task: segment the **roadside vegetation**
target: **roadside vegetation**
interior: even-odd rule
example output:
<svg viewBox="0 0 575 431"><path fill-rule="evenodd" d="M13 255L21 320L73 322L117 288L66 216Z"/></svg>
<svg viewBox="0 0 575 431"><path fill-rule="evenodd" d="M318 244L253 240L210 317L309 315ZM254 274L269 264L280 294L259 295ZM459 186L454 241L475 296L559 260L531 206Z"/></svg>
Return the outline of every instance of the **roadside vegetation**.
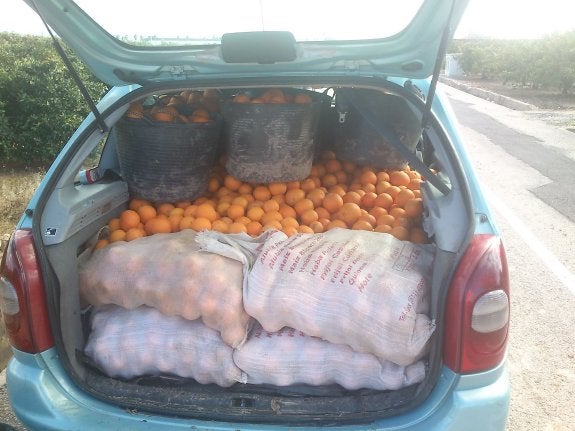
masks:
<svg viewBox="0 0 575 431"><path fill-rule="evenodd" d="M502 83L517 87L527 87L532 89L553 90L564 95L575 92L575 31L566 33L558 34L535 40L504 40L480 39L454 40L450 48L450 53L460 53L459 63L468 77L492 81L496 80Z"/></svg>

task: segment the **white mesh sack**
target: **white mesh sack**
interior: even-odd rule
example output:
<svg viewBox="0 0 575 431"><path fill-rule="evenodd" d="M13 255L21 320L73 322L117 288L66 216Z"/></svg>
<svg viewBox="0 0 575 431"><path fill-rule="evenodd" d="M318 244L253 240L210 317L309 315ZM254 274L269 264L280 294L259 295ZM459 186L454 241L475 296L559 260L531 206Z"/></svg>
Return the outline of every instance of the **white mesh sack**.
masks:
<svg viewBox="0 0 575 431"><path fill-rule="evenodd" d="M233 352L234 362L247 376L247 383L256 384L270 384L281 386L296 384L323 385L338 384L349 390L364 389L387 390L396 390L422 381L425 376L425 364L420 360L406 367L378 358L371 354L356 352L346 345L334 344L316 337L307 336L302 332L288 327L274 333L266 332L260 327L254 329L245 344Z"/></svg>
<svg viewBox="0 0 575 431"><path fill-rule="evenodd" d="M425 355L429 339L435 326L428 316L429 304L429 280L431 276L434 251L433 245L421 245L399 240L388 234L342 229L336 229L320 234L299 234L286 239L284 235L273 235L265 242L248 275L247 283L244 287L244 305L247 312L261 323L265 330L275 332L287 326L334 343L348 345L358 352L372 353L378 357L406 367Z"/></svg>
<svg viewBox="0 0 575 431"><path fill-rule="evenodd" d="M200 251L195 241L196 233L190 229L170 234L158 234L128 242L117 242L96 251L79 266L79 281L82 298L92 305L115 304L131 310L143 305L156 308L166 315L178 315L190 320L201 318L207 326L220 332L223 340L232 347L240 345L245 339L250 318L244 310L242 297L243 267L240 262L217 254Z"/></svg>
<svg viewBox="0 0 575 431"><path fill-rule="evenodd" d="M167 316L150 307L141 307L131 310L109 304L96 310L92 316L91 330L85 350L86 355L91 358L98 367L111 377L131 378L139 376L175 375L194 379L203 384L214 383L224 387L228 387L242 380L242 373L233 361L233 349L223 342L217 331L209 328L199 320L192 321L176 316Z"/></svg>

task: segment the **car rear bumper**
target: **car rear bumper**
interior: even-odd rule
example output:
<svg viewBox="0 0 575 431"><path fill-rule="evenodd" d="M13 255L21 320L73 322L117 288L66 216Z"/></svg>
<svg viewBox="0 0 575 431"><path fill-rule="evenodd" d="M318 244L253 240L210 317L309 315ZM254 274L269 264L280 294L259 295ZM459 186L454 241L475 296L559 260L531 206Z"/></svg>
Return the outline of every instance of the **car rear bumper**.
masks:
<svg viewBox="0 0 575 431"><path fill-rule="evenodd" d="M32 355L16 351L7 368L7 381L9 398L16 416L30 429L44 431L78 429L85 431L98 430L180 430L193 428L197 430L261 430L265 429L282 431L295 428L290 427L235 423L211 422L180 418L176 418L126 410L93 398L78 388L63 371L54 348L40 354ZM504 430L509 406L509 381L505 364L488 372L466 376L456 375L447 368L443 369L436 386L426 401L408 413L367 424L336 427L340 431L379 430L436 430L445 431ZM312 427L296 427L303 429Z"/></svg>

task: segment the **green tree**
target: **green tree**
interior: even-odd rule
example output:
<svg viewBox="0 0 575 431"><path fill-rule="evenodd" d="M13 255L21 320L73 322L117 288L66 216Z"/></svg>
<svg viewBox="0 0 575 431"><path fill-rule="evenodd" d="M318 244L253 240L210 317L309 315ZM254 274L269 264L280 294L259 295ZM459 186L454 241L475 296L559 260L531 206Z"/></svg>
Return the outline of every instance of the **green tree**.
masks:
<svg viewBox="0 0 575 431"><path fill-rule="evenodd" d="M44 166L50 163L89 111L87 105L65 66L52 45L51 39L37 36L25 36L9 33L0 33L0 163L33 166ZM67 53L91 95L96 100L100 98L106 90L106 86L91 75L77 57L67 48Z"/></svg>

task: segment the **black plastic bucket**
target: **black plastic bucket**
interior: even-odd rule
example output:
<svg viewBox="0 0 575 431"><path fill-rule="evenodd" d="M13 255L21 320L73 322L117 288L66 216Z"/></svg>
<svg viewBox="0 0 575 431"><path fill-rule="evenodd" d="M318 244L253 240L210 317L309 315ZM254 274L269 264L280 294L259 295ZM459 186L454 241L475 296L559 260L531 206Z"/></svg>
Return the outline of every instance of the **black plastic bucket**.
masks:
<svg viewBox="0 0 575 431"><path fill-rule="evenodd" d="M192 200L204 194L207 188L210 173L219 151L221 131L221 119L205 123L174 124L149 121L145 119L137 120L123 118L115 126L117 152L123 177L127 181L130 196L156 202L175 202L185 200Z"/></svg>
<svg viewBox="0 0 575 431"><path fill-rule="evenodd" d="M392 145L383 138L356 109L345 102L345 94L349 91L359 92L365 105L363 108L373 111L381 120L382 125L394 133L402 144L410 151L414 151L421 135L421 130L419 121L404 99L400 97L375 91L362 89L346 89L336 91L336 112L331 115L332 135L334 150L340 160L352 162L361 165L368 165L380 169L402 169L406 167L407 161Z"/></svg>
<svg viewBox="0 0 575 431"><path fill-rule="evenodd" d="M268 183L278 181L293 181L305 179L310 173L318 137L318 129L323 102L315 101L308 104L247 104L227 102L222 105L222 114L224 118L224 140L228 158L226 168L229 173L240 180L257 183Z"/></svg>

